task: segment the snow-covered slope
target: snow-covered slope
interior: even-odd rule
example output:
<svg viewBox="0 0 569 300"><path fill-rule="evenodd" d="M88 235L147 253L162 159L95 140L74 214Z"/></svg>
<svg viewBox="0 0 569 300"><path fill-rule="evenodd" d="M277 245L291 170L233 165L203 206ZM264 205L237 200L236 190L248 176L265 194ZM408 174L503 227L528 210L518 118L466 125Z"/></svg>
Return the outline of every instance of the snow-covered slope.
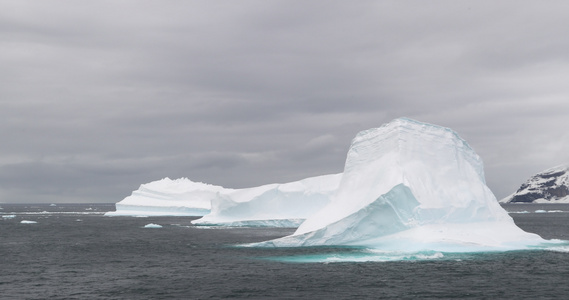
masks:
<svg viewBox="0 0 569 300"><path fill-rule="evenodd" d="M569 203L569 165L561 165L544 171L537 174L528 179L516 192L500 201L502 203Z"/></svg>
<svg viewBox="0 0 569 300"><path fill-rule="evenodd" d="M138 190L132 192L132 194L116 204L116 211L112 212L107 212L105 216L134 216L138 215L153 216L202 216L210 212L211 206L211 199L215 198L218 192L229 192L233 189L226 189L220 186L212 185L199 182L194 182L186 178L172 180L168 178L141 185Z"/></svg>
<svg viewBox="0 0 569 300"><path fill-rule="evenodd" d="M543 242L539 236L525 232L516 226L506 211L502 209L485 183L482 161L470 146L451 129L402 118L393 121L381 127L360 132L353 141L347 157L343 176L338 190L329 205L306 220L293 235L252 245L257 246L279 246L288 247L322 245L352 245L401 251L414 250L460 251L517 249Z"/></svg>
<svg viewBox="0 0 569 300"><path fill-rule="evenodd" d="M241 189L220 193L212 201L212 208L211 213L197 220L192 221L193 224L200 225L252 226L297 227L308 217L321 209L329 203L331 194L337 190L342 174L336 174L309 178L295 182L283 184L272 184L253 188Z"/></svg>

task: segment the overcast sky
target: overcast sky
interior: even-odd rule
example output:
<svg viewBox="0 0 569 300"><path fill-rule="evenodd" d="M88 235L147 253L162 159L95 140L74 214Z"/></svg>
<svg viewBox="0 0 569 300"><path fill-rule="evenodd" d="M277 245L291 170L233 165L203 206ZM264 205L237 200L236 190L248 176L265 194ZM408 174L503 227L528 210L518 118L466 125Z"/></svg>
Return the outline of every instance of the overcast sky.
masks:
<svg viewBox="0 0 569 300"><path fill-rule="evenodd" d="M299 180L306 177L342 172L350 141L359 131L379 126L401 116L449 127L461 134L484 160L487 182L499 200L516 190L530 175L569 161L569 1L210 1L0 1L0 202L118 202L142 184L166 177L188 179L236 188Z"/></svg>

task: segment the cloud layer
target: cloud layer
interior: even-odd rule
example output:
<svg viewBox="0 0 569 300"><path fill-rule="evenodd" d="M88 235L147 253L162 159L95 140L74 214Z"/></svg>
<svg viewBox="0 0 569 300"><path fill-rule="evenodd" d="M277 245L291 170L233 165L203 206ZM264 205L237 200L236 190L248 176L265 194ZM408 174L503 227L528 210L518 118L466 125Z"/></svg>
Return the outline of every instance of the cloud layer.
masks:
<svg viewBox="0 0 569 300"><path fill-rule="evenodd" d="M401 116L450 127L466 139L485 161L488 184L499 198L511 193L532 174L569 161L569 134L567 130L569 111L569 21L566 17L569 5L566 1L500 1L496 2L462 1L358 1L354 3L335 1L98 1L78 3L67 1L4 1L0 16L0 202L116 202L144 183L166 177L183 177L229 187L241 187L296 180L315 175L341 172L349 144L356 132L377 126Z"/></svg>

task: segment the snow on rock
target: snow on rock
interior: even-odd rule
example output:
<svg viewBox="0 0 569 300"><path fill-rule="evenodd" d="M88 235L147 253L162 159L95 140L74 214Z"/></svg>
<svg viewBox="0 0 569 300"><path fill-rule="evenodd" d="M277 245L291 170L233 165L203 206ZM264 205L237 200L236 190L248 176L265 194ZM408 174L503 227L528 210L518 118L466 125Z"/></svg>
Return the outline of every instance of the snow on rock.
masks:
<svg viewBox="0 0 569 300"><path fill-rule="evenodd" d="M221 191L229 191L232 189L226 189L222 187L198 182L194 182L186 178L172 180L168 178L141 185L138 190L132 192L132 194L116 204L116 211L104 213L107 216L202 216L210 212L211 204L211 199L215 198L217 193Z"/></svg>
<svg viewBox="0 0 569 300"><path fill-rule="evenodd" d="M273 184L257 187L220 192L212 201L211 213L197 220L192 221L193 224L200 225L248 226L294 227L298 227L303 220L323 208L329 203L331 194L335 192L338 187L342 174L326 175L309 178L294 182L282 184Z"/></svg>
<svg viewBox="0 0 569 300"><path fill-rule="evenodd" d="M521 186L516 192L501 200L500 203L569 203L569 164L548 169L533 176L524 183Z"/></svg>
<svg viewBox="0 0 569 300"><path fill-rule="evenodd" d="M308 218L292 235L269 241L253 244L249 246L280 246L284 247L334 245L352 245L398 251L434 250L439 251L468 251L518 249L544 242L538 235L524 232L514 224L513 220L500 205L485 183L482 161L470 146L453 131L447 128L423 123L401 117L381 127L360 132L353 141L347 156L344 172L337 192L326 207Z"/></svg>

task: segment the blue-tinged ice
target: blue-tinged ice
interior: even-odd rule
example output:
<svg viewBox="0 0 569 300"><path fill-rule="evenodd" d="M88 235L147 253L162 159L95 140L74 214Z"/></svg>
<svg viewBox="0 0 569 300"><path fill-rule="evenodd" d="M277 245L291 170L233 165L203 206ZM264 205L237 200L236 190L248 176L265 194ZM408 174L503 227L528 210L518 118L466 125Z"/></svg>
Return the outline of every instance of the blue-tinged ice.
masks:
<svg viewBox="0 0 569 300"><path fill-rule="evenodd" d="M329 203L331 194L337 190L341 178L341 174L319 176L282 184L271 184L250 188L234 189L198 182L194 182L186 178L172 180L168 178L143 184L129 196L116 204L116 211L104 213L107 216L206 216L193 222L197 225L244 226L298 227L306 218L322 208Z"/></svg>
<svg viewBox="0 0 569 300"><path fill-rule="evenodd" d="M323 208L329 203L331 195L337 190L342 174L333 174L313 177L293 182L281 184L272 184L251 188L220 192L212 201L211 212L200 219L191 222L196 225L239 226L284 227L298 227L304 220Z"/></svg>
<svg viewBox="0 0 569 300"><path fill-rule="evenodd" d="M360 132L353 141L347 156L343 175L338 189L327 206L307 219L292 235L251 245L287 247L331 245L360 246L388 251L424 251L461 252L524 249L547 242L536 234L528 233L517 227L510 216L499 204L485 182L482 160L469 145L452 130L444 127L419 122L401 117L381 127Z"/></svg>

